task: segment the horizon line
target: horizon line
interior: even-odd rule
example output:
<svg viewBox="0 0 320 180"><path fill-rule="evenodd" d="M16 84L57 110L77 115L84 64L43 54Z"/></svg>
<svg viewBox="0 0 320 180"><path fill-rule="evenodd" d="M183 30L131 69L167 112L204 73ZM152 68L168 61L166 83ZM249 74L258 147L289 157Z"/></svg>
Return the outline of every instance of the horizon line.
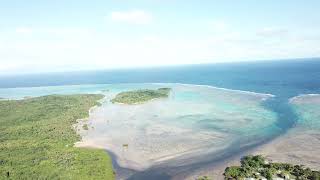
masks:
<svg viewBox="0 0 320 180"><path fill-rule="evenodd" d="M137 69L141 70L145 70L155 68L168 68L184 66L192 66L211 65L232 64L254 63L277 62L290 61L294 61L313 60L320 59L320 57L300 57L296 58L289 58L269 59L271 58L265 59L251 59L234 61L220 62L197 63L177 64L169 64L157 65L145 66L125 67L105 68L98 69L100 68L73 70L51 71L32 72L20 73L3 73L2 75L0 71L0 76L1 78L6 77L18 76L29 75L37 75L50 74L71 73L89 72L96 71L113 71L132 70Z"/></svg>

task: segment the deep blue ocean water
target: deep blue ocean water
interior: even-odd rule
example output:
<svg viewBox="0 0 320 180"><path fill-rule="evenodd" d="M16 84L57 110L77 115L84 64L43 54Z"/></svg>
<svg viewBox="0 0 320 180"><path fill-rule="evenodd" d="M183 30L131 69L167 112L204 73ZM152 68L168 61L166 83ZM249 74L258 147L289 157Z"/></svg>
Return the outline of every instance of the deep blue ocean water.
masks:
<svg viewBox="0 0 320 180"><path fill-rule="evenodd" d="M4 76L0 77L0 88L29 87L65 85L84 84L103 84L126 83L179 83L208 85L225 88L271 94L276 96L264 102L265 107L277 113L278 118L277 124L284 132L294 126L298 118L292 108L288 103L289 98L302 94L320 94L320 58L314 58L312 59L286 60L279 60L259 62L226 63L222 64L189 65L165 67L128 69L116 70L106 70L79 72L57 73L21 75Z"/></svg>
<svg viewBox="0 0 320 180"><path fill-rule="evenodd" d="M136 83L176 83L197 84L210 85L220 87L273 94L282 97L286 98L294 96L298 94L305 94L319 92L320 88L320 58L314 58L312 59L285 60L254 62L231 63L217 64L191 65L164 67L127 69L115 70L107 70L60 73L37 74L21 75L0 76L0 88L19 87L50 86L59 85L82 84Z"/></svg>

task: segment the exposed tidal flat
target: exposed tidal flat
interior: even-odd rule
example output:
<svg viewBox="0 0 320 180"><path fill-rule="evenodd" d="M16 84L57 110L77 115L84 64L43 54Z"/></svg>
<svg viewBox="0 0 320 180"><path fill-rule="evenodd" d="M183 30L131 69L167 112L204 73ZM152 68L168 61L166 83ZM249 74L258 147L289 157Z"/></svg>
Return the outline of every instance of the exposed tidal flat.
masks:
<svg viewBox="0 0 320 180"><path fill-rule="evenodd" d="M293 107L299 118L293 129L273 140L269 141L283 132L278 125L279 121L277 113L265 107L265 102L274 99L273 95L204 86L181 84L102 84L100 85L84 85L26 88L0 89L0 96L10 99L22 99L26 96L41 96L49 94L84 94L88 93L103 94L105 98L100 101L100 106L90 109L88 121L80 121L77 126L78 132L82 138L75 146L82 147L99 148L108 150L116 162L115 169L117 173L117 178L123 178L144 177L135 175L146 172L150 172L145 177L150 177L158 173L159 177L171 177L179 179L196 176L203 170L204 174L214 173L213 168L219 165L224 169L228 163L233 164L229 157L233 155L245 155L246 152L259 153L283 162L298 162L318 168L317 160L313 164L307 162L306 154L300 153L306 150L294 149L302 146L298 143L308 143L309 151L313 150L313 157L320 153L315 149L318 143L315 132L309 134L310 126L306 124L302 126L303 122L314 119L314 112L319 112L314 103L301 98L293 98L288 105ZM119 93L144 89L156 90L163 87L171 89L167 97L136 104L120 104L111 102ZM310 106L308 114L304 109L306 100ZM301 141L296 140L297 135L301 136ZM300 126L307 131L298 130ZM128 170L121 173L123 168ZM284 153L291 149L291 153ZM296 161L290 159L295 156Z"/></svg>
<svg viewBox="0 0 320 180"><path fill-rule="evenodd" d="M302 165L316 171L320 171L320 94L306 94L293 97L289 100L289 104L297 115L297 120L292 128L272 140L243 152L230 157L210 167L204 168L197 172L188 174L188 179L194 179L200 175L205 175L210 177L214 177L221 180L226 166L232 166L240 164L238 160L245 155L252 154L261 155L273 162L280 163L284 162L298 165Z"/></svg>
<svg viewBox="0 0 320 180"><path fill-rule="evenodd" d="M137 104L115 104L110 102L122 90L115 87L110 86L105 98L101 103L102 105L90 112L89 123L89 130L81 130L82 141L76 144L76 146L83 147L93 147L106 149L114 154L118 165L125 168L132 169L136 171L143 171L155 167L161 167L169 165L173 167L187 166L219 157L223 152L227 151L231 148L243 146L242 148L252 145L269 138L270 135L275 133L279 130L275 125L276 119L276 115L262 106L262 102L269 98L274 97L271 95L240 91L229 90L207 86L200 86L180 84L145 84L131 89L139 88L143 89L147 88L156 89L162 87L167 87L171 88L170 94L167 98L163 98ZM116 174L121 177L131 176L130 174Z"/></svg>
<svg viewBox="0 0 320 180"><path fill-rule="evenodd" d="M308 94L306 95L300 95L290 99L289 102L292 107L297 114L298 119L294 127L289 130L286 134L280 137L274 141L268 146L261 151L263 154L265 150L267 156L278 161L284 161L297 164L303 164L311 168L319 170L320 168L320 94Z"/></svg>

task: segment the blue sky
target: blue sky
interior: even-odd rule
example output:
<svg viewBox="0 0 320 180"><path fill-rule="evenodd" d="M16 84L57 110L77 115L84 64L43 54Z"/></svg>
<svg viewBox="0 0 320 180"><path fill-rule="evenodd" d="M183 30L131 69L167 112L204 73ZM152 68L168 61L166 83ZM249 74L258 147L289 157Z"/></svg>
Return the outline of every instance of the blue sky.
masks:
<svg viewBox="0 0 320 180"><path fill-rule="evenodd" d="M0 74L52 71L65 71L95 69L104 69L181 64L191 64L225 62L272 59L280 59L310 57L320 57L320 1L316 0L303 1L299 0L243 0L239 1L225 0L216 1L212 0L195 1L187 0L143 0L139 1L129 0L116 0L112 1L100 0L87 1L83 0L0 0Z"/></svg>

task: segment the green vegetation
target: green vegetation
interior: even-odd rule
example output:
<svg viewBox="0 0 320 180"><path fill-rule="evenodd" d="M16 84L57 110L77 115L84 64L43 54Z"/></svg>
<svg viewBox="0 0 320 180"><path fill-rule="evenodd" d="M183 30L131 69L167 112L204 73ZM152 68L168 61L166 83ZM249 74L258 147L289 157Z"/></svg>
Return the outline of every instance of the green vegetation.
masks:
<svg viewBox="0 0 320 180"><path fill-rule="evenodd" d="M156 90L149 90L149 89L130 91L118 93L115 98L110 101L113 103L134 104L137 104L145 102L153 99L160 98L164 98L168 97L171 89L169 88L160 88Z"/></svg>
<svg viewBox="0 0 320 180"><path fill-rule="evenodd" d="M198 177L196 180L213 180L207 176L200 176L202 177Z"/></svg>
<svg viewBox="0 0 320 180"><path fill-rule="evenodd" d="M105 151L90 149L73 147L74 143L80 139L72 127L76 122L77 119L81 119L87 117L89 108L99 103L96 102L104 96L100 95L72 95L66 96L52 95L42 97L20 100L12 100L0 101L0 179L102 179L114 179L114 175L111 164L111 160Z"/></svg>
<svg viewBox="0 0 320 180"><path fill-rule="evenodd" d="M241 166L236 166L226 167L224 175L226 179L240 179L249 178L262 179L263 177L269 180L275 177L279 177L281 178L288 179L315 180L320 180L320 171L314 171L301 165L293 165L286 163L268 163L264 157L258 155L256 156L245 156L241 161Z"/></svg>
<svg viewBox="0 0 320 180"><path fill-rule="evenodd" d="M89 128L87 124L83 124L82 128L85 130L89 130Z"/></svg>

